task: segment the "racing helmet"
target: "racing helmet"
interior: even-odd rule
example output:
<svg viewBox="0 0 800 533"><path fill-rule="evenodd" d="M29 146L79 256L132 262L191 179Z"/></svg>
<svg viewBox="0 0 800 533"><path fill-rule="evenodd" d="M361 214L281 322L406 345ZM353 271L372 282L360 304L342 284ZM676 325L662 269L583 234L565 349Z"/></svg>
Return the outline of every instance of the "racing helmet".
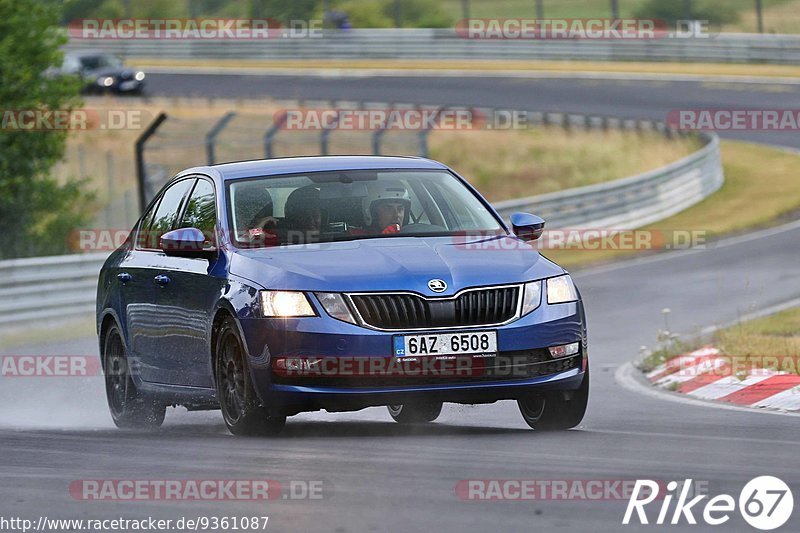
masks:
<svg viewBox="0 0 800 533"><path fill-rule="evenodd" d="M363 201L363 210L364 222L366 226L371 226L377 219L377 213L376 209L381 202L394 203L403 203L405 208L403 225L409 224L410 210L411 203L407 188L401 181L395 180L378 180L380 181L368 183L368 191L366 196Z"/></svg>

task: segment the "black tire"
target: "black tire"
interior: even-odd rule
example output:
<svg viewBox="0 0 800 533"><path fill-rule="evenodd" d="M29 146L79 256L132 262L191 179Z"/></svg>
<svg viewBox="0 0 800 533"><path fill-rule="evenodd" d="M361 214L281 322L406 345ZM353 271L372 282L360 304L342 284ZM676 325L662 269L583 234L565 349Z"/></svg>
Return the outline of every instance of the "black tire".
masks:
<svg viewBox="0 0 800 533"><path fill-rule="evenodd" d="M525 422L532 428L538 430L565 430L573 428L579 425L583 418L588 404L589 388L589 373L588 368L584 375L580 388L570 394L559 392L550 393L518 399L518 406Z"/></svg>
<svg viewBox="0 0 800 533"><path fill-rule="evenodd" d="M434 402L432 403L416 403L393 405L387 405L389 413L394 420L401 424L411 424L430 423L437 419L441 412L442 406L442 402Z"/></svg>
<svg viewBox="0 0 800 533"><path fill-rule="evenodd" d="M107 401L112 418L117 427L129 429L154 429L160 427L163 423L165 416L166 405L144 394L137 389L132 378L129 362L125 346L117 326L113 325L107 331L103 340L103 347L104 375Z"/></svg>
<svg viewBox="0 0 800 533"><path fill-rule="evenodd" d="M238 436L275 435L281 432L285 424L286 419L285 415L271 414L261 405L251 381L245 353L236 324L232 318L228 317L223 320L218 332L215 348L215 360L214 371L218 399L225 423L231 433Z"/></svg>

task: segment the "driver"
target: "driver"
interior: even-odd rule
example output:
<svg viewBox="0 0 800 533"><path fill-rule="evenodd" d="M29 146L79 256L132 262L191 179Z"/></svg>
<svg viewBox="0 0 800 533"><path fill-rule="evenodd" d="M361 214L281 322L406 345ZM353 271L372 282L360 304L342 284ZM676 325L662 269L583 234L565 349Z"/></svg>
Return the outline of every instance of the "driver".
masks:
<svg viewBox="0 0 800 533"><path fill-rule="evenodd" d="M368 194L363 201L364 219L368 233L390 234L399 232L403 225L408 223L410 208L410 200L407 188L399 181L387 180L374 183L370 183L368 187Z"/></svg>

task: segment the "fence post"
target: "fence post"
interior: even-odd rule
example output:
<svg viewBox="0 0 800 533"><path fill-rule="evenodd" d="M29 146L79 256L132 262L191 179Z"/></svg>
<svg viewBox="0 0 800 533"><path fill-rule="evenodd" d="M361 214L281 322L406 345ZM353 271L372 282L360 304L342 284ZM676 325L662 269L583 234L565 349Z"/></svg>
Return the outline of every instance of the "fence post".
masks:
<svg viewBox="0 0 800 533"><path fill-rule="evenodd" d="M389 123L384 123L384 127L379 128L373 133L372 138L372 147L373 155L381 155L381 151L382 139L385 134L386 130L385 126ZM388 104L387 109L391 110L395 108L395 103L393 102Z"/></svg>
<svg viewBox="0 0 800 533"><path fill-rule="evenodd" d="M270 128L265 133L263 138L264 142L265 158L269 159L273 158L273 142L274 138L279 132L281 130L287 119L287 113L285 112L278 115Z"/></svg>
<svg viewBox="0 0 800 533"><path fill-rule="evenodd" d="M108 150L106 153L106 166L107 182L108 192L107 190L108 203L105 209L105 220L107 228L112 228L112 220L113 204L116 198L115 191L114 161L112 151Z"/></svg>
<svg viewBox="0 0 800 533"><path fill-rule="evenodd" d="M214 165L216 160L215 155L215 147L216 139L232 119L236 116L236 112L229 111L213 126L206 135L205 143L206 142L207 165Z"/></svg>
<svg viewBox="0 0 800 533"><path fill-rule="evenodd" d="M419 134L419 156L427 158L429 156L428 145L427 141L431 128L424 128ZM436 109L434 114L433 121L434 123L438 119L441 112L447 108L447 106L441 106Z"/></svg>
<svg viewBox="0 0 800 533"><path fill-rule="evenodd" d="M147 204L146 195L146 173L144 157L144 153L145 145L148 140L168 117L164 112L161 112L150 124L140 136L135 143L135 156L138 187L138 191L140 212L143 212Z"/></svg>

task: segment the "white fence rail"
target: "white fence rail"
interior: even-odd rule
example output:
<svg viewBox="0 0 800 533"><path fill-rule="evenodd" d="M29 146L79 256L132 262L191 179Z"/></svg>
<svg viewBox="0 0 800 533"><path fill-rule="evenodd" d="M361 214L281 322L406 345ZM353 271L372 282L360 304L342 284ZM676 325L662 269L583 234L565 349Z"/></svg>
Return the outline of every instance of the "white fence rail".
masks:
<svg viewBox="0 0 800 533"><path fill-rule="evenodd" d="M104 50L128 58L269 60L334 59L506 59L531 60L670 61L800 64L800 35L721 34L704 37L679 38L671 37L647 40L598 40L584 39L528 40L468 39L458 36L453 29L358 29L345 32L326 30L321 37L254 40L122 40L72 39L66 48L70 50Z"/></svg>

